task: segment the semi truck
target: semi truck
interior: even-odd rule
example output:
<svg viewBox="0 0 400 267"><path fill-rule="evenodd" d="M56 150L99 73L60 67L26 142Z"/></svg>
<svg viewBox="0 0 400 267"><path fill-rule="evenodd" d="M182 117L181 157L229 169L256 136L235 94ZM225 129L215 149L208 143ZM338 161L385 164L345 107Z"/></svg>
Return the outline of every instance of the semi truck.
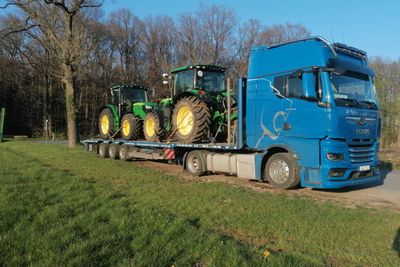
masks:
<svg viewBox="0 0 400 267"><path fill-rule="evenodd" d="M321 37L312 37L270 46L259 46L253 48L250 54L247 77L237 79L236 101L237 115L235 126L236 133L224 142L217 142L212 139L206 142L197 143L132 141L120 139L89 139L82 142L88 150L96 152L101 156L124 160L133 159L169 160L179 164L192 175L198 176L210 173L224 173L247 179L269 182L273 187L283 189L295 188L299 186L326 189L331 189L379 182L381 178L379 173L377 153L379 149L381 124L378 103L374 85L374 72L369 66L366 52L353 47L338 43L331 43Z"/></svg>

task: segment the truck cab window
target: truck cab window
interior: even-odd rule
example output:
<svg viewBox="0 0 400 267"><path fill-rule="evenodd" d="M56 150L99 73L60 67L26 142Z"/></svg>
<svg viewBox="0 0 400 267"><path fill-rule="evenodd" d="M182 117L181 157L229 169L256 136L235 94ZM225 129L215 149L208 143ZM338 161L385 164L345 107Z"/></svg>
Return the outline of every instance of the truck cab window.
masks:
<svg viewBox="0 0 400 267"><path fill-rule="evenodd" d="M294 97L295 98L301 98L299 97L303 96L303 86L301 76L297 76L295 77L289 77L288 80L288 91L287 96L290 98Z"/></svg>
<svg viewBox="0 0 400 267"><path fill-rule="evenodd" d="M285 85L286 81L285 76L278 76L274 78L274 85L273 85L275 89L279 91L280 95L285 96ZM279 92L273 92L276 94Z"/></svg>

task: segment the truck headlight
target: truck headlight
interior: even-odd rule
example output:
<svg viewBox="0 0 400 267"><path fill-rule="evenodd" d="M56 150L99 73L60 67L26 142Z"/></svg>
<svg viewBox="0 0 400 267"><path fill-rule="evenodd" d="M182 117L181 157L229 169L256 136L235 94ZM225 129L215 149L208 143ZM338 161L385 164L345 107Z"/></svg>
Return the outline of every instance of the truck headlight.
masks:
<svg viewBox="0 0 400 267"><path fill-rule="evenodd" d="M326 155L328 160L333 161L344 161L344 155L341 153L327 153L327 155Z"/></svg>

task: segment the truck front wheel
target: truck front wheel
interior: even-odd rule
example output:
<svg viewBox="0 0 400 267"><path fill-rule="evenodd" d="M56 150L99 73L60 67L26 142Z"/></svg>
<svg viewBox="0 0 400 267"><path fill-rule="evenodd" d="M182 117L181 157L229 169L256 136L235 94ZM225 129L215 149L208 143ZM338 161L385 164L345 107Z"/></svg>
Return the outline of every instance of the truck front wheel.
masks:
<svg viewBox="0 0 400 267"><path fill-rule="evenodd" d="M287 189L295 187L299 184L300 179L299 174L299 170L296 161L291 154L287 153L276 153L269 158L266 164L264 171L264 178L270 183L272 187L280 189Z"/></svg>

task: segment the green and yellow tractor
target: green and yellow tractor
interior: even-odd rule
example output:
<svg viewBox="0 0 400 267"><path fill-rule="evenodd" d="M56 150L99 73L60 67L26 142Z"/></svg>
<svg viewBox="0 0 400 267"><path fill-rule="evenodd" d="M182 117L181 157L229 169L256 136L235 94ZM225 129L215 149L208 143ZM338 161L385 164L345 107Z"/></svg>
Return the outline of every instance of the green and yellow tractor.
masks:
<svg viewBox="0 0 400 267"><path fill-rule="evenodd" d="M112 86L110 89L112 100L110 103L102 107L99 118L99 129L101 138L105 139L121 137L126 140L136 140L143 137L143 121L147 113L153 110L157 105L156 103L148 102L147 92L148 88L144 86L134 85L118 84Z"/></svg>
<svg viewBox="0 0 400 267"><path fill-rule="evenodd" d="M144 120L144 135L147 141L155 141L172 140L184 143L191 143L208 142L226 137L227 131L227 119L228 115L227 98L227 91L225 85L225 69L219 66L198 64L180 67L172 70L169 78L172 94L172 98L161 100L157 108L147 114ZM236 120L236 111L234 97L231 97L231 122Z"/></svg>

